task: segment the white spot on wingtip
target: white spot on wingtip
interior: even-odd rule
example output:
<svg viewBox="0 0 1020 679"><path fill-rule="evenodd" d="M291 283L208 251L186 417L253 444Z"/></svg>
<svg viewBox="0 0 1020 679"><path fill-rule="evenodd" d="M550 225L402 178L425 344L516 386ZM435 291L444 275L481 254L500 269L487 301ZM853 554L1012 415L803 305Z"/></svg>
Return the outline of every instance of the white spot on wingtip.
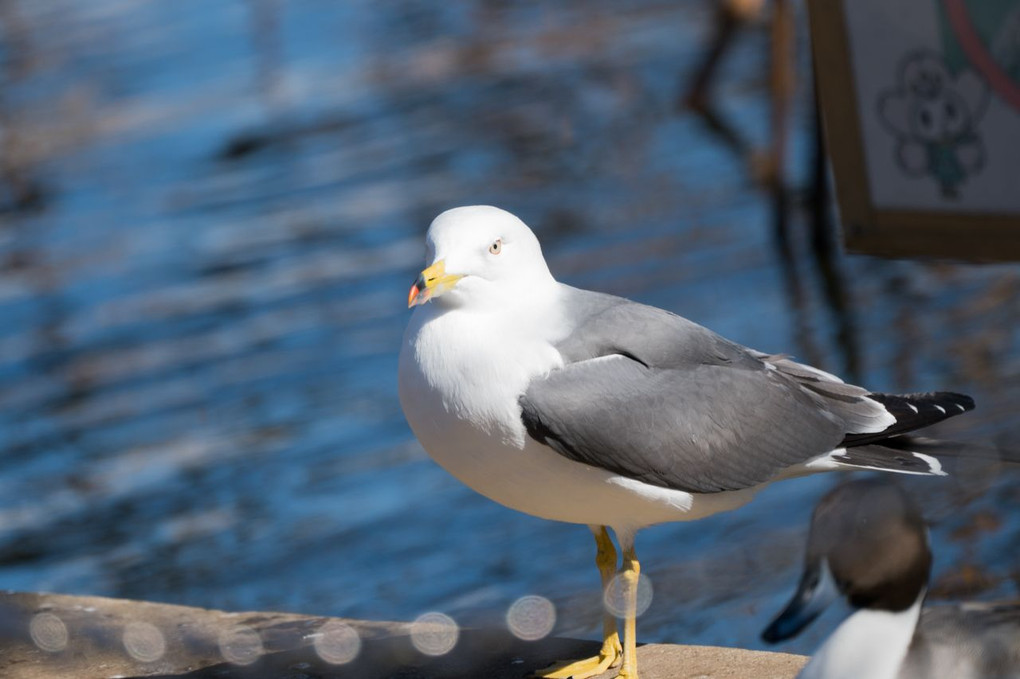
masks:
<svg viewBox="0 0 1020 679"><path fill-rule="evenodd" d="M919 412L918 408L915 405L908 403L906 405L915 413Z"/></svg>
<svg viewBox="0 0 1020 679"><path fill-rule="evenodd" d="M966 408L961 404L955 404L958 409L962 412L966 411Z"/></svg>
<svg viewBox="0 0 1020 679"><path fill-rule="evenodd" d="M934 405L935 408L938 409L941 413L946 414L946 409L939 405Z"/></svg>
<svg viewBox="0 0 1020 679"><path fill-rule="evenodd" d="M949 475L943 470L940 460L932 456L907 450L907 454L911 455L924 462L928 468L926 471L899 469L894 468L868 465L843 463L839 458L847 458L850 452L846 449L836 449L830 453L810 461L805 466L806 468L823 469L845 469L862 470L866 469L910 475L930 475L945 476Z"/></svg>
<svg viewBox="0 0 1020 679"><path fill-rule="evenodd" d="M921 453L915 452L911 452L912 455L926 463L930 469L930 474L942 476L947 476L947 473L943 469L940 461L935 457Z"/></svg>

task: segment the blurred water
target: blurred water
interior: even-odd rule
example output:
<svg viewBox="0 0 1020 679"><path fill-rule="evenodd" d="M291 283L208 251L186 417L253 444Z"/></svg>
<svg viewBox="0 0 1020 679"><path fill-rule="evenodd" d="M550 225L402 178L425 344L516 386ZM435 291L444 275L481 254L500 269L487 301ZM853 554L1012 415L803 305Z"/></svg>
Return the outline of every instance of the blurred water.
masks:
<svg viewBox="0 0 1020 679"><path fill-rule="evenodd" d="M513 210L536 229L559 279L672 309L748 345L810 358L831 371L859 363L861 382L877 390L955 389L975 394L980 410L942 428L947 436L1018 441L1020 274L1015 266L977 267L846 258L840 262L860 356L838 337L838 319L825 303L796 200L791 224L803 299L798 304L771 239L768 200L750 186L744 163L718 146L698 121L673 109L679 81L696 60L711 17L707 4L644 2L347 2L59 0L44 3L3 0L0 204L0 587L141 598L227 609L264 609L403 620L440 609L464 624L498 624L520 595L539 594L556 604L559 634L597 634L599 595L589 531L519 515L471 493L430 462L410 435L397 404L395 373L407 288L422 264L422 235L433 215L456 204L491 203ZM834 479L815 477L772 487L746 509L693 524L656 527L642 533L637 544L656 597L640 623L641 640L761 646L756 636L793 587L809 509ZM908 479L935 522L936 597L1017 595L1020 498L1017 471L977 471L963 480ZM765 142L768 106L762 87L763 32L755 29L727 60L718 94L724 110L754 141ZM807 176L809 112L798 109L792 153L796 182ZM822 630L787 647L807 650Z"/></svg>

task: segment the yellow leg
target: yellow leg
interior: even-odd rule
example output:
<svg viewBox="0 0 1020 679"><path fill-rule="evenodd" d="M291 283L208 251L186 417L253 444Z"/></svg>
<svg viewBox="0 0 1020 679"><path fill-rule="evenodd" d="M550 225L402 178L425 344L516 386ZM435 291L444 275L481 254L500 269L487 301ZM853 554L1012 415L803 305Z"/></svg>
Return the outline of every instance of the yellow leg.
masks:
<svg viewBox="0 0 1020 679"><path fill-rule="evenodd" d="M603 644L597 656L576 661L556 664L536 674L544 679L586 679L604 672L619 660L623 652L619 636L615 617L610 612L603 612ZM600 572L603 592L609 585L615 573L617 562L617 554L605 526L592 527L597 546L596 563Z"/></svg>
<svg viewBox="0 0 1020 679"><path fill-rule="evenodd" d="M624 622L624 637L623 660L618 679L638 679L636 651L636 613L638 584L640 573L640 565L637 559L633 546L624 548L623 563L621 574L626 590L626 614Z"/></svg>
<svg viewBox="0 0 1020 679"><path fill-rule="evenodd" d="M612 582L617 566L617 553L604 525L596 534L597 549L596 562L600 572L603 595ZM620 659L623 650L621 644L617 628L617 622L615 616L603 608L603 644L599 657L610 659L609 667Z"/></svg>

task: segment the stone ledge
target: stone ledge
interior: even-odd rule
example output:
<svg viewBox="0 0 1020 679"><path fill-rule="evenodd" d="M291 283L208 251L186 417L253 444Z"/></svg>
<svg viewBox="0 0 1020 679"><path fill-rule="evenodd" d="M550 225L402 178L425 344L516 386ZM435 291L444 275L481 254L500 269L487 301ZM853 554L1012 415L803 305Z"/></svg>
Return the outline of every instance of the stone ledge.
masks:
<svg viewBox="0 0 1020 679"><path fill-rule="evenodd" d="M434 658L417 651L412 643L409 623L375 622L271 612L234 613L149 602L52 594L1 592L0 597L0 676L11 679L98 679L148 677L183 679L322 679L338 677L421 679L520 679L557 660L593 655L599 646L595 642L551 637L537 642L522 641L502 629L463 629L452 651ZM639 665L642 679L785 679L794 677L807 658L794 655L715 647L651 644L639 648ZM316 649L315 640L328 622L332 629L355 630L362 643L356 657L346 664L330 664ZM229 663L227 656L250 664Z"/></svg>

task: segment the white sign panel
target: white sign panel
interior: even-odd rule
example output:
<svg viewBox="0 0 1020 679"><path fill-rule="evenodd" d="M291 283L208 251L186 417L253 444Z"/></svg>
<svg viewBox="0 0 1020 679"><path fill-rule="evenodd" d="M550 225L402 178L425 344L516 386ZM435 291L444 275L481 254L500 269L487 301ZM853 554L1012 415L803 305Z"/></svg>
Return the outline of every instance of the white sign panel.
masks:
<svg viewBox="0 0 1020 679"><path fill-rule="evenodd" d="M843 6L868 183L874 209L942 212L1020 214L1020 0L848 0Z"/></svg>

